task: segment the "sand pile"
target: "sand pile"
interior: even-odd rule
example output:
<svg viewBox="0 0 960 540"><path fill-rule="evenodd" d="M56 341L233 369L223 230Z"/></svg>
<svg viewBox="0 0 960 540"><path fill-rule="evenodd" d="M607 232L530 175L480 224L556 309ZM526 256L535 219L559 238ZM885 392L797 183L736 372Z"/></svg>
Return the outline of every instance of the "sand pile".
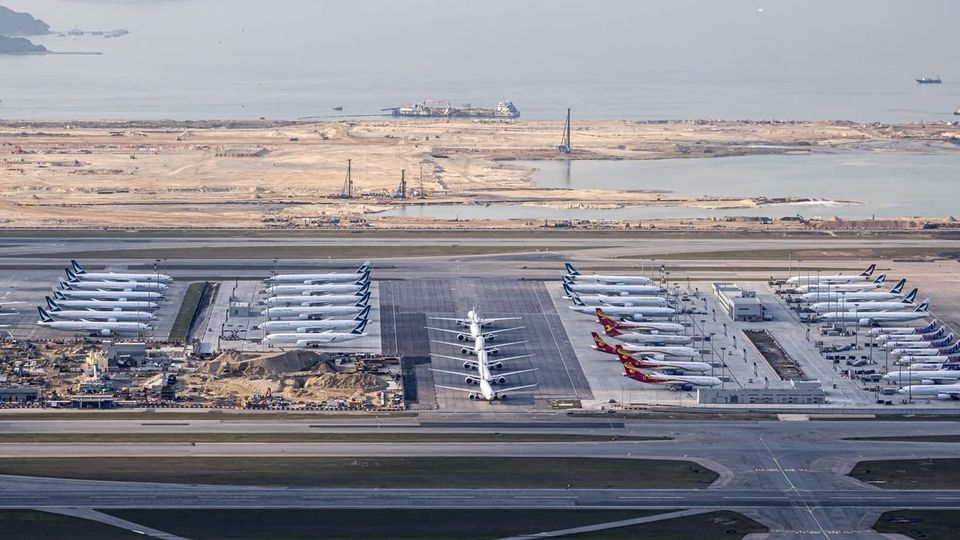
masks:
<svg viewBox="0 0 960 540"><path fill-rule="evenodd" d="M235 373L252 378L276 378L285 373L308 370L320 362L320 355L311 351L294 350L260 355L245 358L239 353L235 351L226 351L200 368L201 372L221 376L226 373ZM332 366L327 366L323 369L332 369Z"/></svg>
<svg viewBox="0 0 960 540"><path fill-rule="evenodd" d="M284 390L284 397L291 400L307 401L314 400L318 401L337 398L362 397L364 393L386 388L386 384L374 375L361 373L327 373L316 377L312 377L306 380L301 387L289 387Z"/></svg>

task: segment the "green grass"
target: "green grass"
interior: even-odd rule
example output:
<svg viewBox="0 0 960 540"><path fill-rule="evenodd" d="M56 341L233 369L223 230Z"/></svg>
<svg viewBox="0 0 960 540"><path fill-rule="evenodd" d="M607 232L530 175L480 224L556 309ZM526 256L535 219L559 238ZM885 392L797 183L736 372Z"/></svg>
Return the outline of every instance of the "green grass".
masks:
<svg viewBox="0 0 960 540"><path fill-rule="evenodd" d="M8 433L3 435L3 443L284 443L305 442L328 443L374 443L383 442L406 443L462 443L579 442L594 442L627 441L634 442L671 440L671 437L657 437L610 435L542 433L502 433L368 432L256 433L197 433L191 432L169 433L146 432L128 433L65 433Z"/></svg>
<svg viewBox="0 0 960 540"><path fill-rule="evenodd" d="M883 513L872 528L878 532L900 534L913 539L943 539L956 538L958 529L960 529L960 510L897 510Z"/></svg>
<svg viewBox="0 0 960 540"><path fill-rule="evenodd" d="M101 540L113 540L142 539L146 537L127 530L96 522L83 519L53 514L32 510L0 510L0 539L52 540L75 539L87 538Z"/></svg>
<svg viewBox="0 0 960 540"><path fill-rule="evenodd" d="M768 528L757 522L738 513L727 511L713 512L630 526L587 533L563 536L564 539L590 540L635 540L640 539L673 540L687 540L691 539L704 540L737 539L751 533L766 533Z"/></svg>
<svg viewBox="0 0 960 540"><path fill-rule="evenodd" d="M175 320L168 337L169 341L176 342L183 342L187 340L189 336L189 332L200 305L201 300L212 285L208 282L196 282L190 284L186 292Z"/></svg>
<svg viewBox="0 0 960 540"><path fill-rule="evenodd" d="M887 489L960 489L960 458L947 458L945 459L914 459L892 460L862 461L858 463L849 474L853 478Z"/></svg>
<svg viewBox="0 0 960 540"><path fill-rule="evenodd" d="M525 509L247 509L240 510L219 509L106 509L101 511L124 519L195 540L232 539L240 540L279 539L291 540L310 539L432 539L485 540L647 516L663 512L640 510L591 510L573 509L551 510Z"/></svg>
<svg viewBox="0 0 960 540"><path fill-rule="evenodd" d="M130 457L119 455L115 457L27 458L0 458L0 474L76 479L223 485L293 486L379 488L502 488L506 489L619 488L657 489L664 488L704 488L719 477L715 472L688 461L588 458L507 457L331 457Z"/></svg>

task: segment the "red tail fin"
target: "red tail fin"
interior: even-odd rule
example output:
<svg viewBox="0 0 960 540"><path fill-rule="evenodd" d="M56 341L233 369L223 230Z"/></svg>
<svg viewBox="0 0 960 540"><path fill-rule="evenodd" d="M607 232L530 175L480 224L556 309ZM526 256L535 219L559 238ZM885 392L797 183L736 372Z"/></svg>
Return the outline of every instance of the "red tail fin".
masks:
<svg viewBox="0 0 960 540"><path fill-rule="evenodd" d="M625 364L624 367L624 376L630 378L639 382L650 383L657 382L644 374L639 368Z"/></svg>
<svg viewBox="0 0 960 540"><path fill-rule="evenodd" d="M595 343L596 350L610 354L616 354L616 349L607 344L598 333L592 332L591 334Z"/></svg>
<svg viewBox="0 0 960 540"><path fill-rule="evenodd" d="M607 336L615 337L623 334L617 328L616 322L601 314L598 318L599 322L603 328L604 332Z"/></svg>

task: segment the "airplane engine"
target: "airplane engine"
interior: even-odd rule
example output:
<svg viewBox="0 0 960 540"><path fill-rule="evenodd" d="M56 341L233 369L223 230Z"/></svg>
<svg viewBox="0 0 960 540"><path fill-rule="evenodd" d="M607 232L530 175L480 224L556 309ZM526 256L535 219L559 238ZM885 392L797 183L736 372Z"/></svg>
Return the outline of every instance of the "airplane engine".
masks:
<svg viewBox="0 0 960 540"><path fill-rule="evenodd" d="M940 400L950 400L954 398L949 394L945 393L940 393L938 394L937 395L937 399Z"/></svg>
<svg viewBox="0 0 960 540"><path fill-rule="evenodd" d="M474 400L478 399L478 398L477 394L471 393L467 396L470 400Z"/></svg>
<svg viewBox="0 0 960 540"><path fill-rule="evenodd" d="M303 320L307 320L311 319L311 316L307 314L300 314L299 313L298 318Z"/></svg>
<svg viewBox="0 0 960 540"><path fill-rule="evenodd" d="M111 330L108 329L104 329L99 332L99 335L104 336L111 336L112 334Z"/></svg>
<svg viewBox="0 0 960 540"><path fill-rule="evenodd" d="M457 339L459 341L466 341L468 338L468 336L464 334L458 334Z"/></svg>
<svg viewBox="0 0 960 540"><path fill-rule="evenodd" d="M502 384L506 383L506 381L505 377L500 377L496 379L496 381L498 384Z"/></svg>
<svg viewBox="0 0 960 540"><path fill-rule="evenodd" d="M497 399L504 400L506 400L508 396L505 394L498 394L494 397Z"/></svg>
<svg viewBox="0 0 960 540"><path fill-rule="evenodd" d="M488 351L488 354L493 355L498 355L499 353L499 349L497 348L493 348Z"/></svg>
<svg viewBox="0 0 960 540"><path fill-rule="evenodd" d="M474 364L472 364L468 362L464 362L462 366L465 369L475 369L473 365Z"/></svg>
<svg viewBox="0 0 960 540"><path fill-rule="evenodd" d="M471 377L465 377L464 382L469 385L477 384L478 381L475 379Z"/></svg>
<svg viewBox="0 0 960 540"><path fill-rule="evenodd" d="M485 334L484 337L486 341L492 341L496 339L496 335L494 334Z"/></svg>
<svg viewBox="0 0 960 540"><path fill-rule="evenodd" d="M460 350L461 354L469 354L471 350L471 349L466 347L462 347Z"/></svg>
<svg viewBox="0 0 960 540"><path fill-rule="evenodd" d="M491 369L495 369L498 370L503 369L503 364L501 363L498 363L491 365Z"/></svg>
<svg viewBox="0 0 960 540"><path fill-rule="evenodd" d="M872 322L871 319L865 318L863 318L858 321L860 326L870 326Z"/></svg>
<svg viewBox="0 0 960 540"><path fill-rule="evenodd" d="M931 385L936 384L936 382L932 380L928 379L922 379L920 383L920 384L925 385Z"/></svg>

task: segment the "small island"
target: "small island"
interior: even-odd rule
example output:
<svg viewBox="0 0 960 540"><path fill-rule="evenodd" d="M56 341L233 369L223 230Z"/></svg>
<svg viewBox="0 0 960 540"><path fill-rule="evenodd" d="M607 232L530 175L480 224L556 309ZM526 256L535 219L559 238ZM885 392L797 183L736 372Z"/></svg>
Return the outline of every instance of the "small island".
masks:
<svg viewBox="0 0 960 540"><path fill-rule="evenodd" d="M45 46L32 43L30 40L19 37L9 37L0 35L0 55L6 54L9 55L35 54L40 54L49 52Z"/></svg>
<svg viewBox="0 0 960 540"><path fill-rule="evenodd" d="M43 21L38 19L27 13L17 12L10 9L4 6L0 6L0 35L7 36L25 36L46 34L50 32L49 25Z"/></svg>

